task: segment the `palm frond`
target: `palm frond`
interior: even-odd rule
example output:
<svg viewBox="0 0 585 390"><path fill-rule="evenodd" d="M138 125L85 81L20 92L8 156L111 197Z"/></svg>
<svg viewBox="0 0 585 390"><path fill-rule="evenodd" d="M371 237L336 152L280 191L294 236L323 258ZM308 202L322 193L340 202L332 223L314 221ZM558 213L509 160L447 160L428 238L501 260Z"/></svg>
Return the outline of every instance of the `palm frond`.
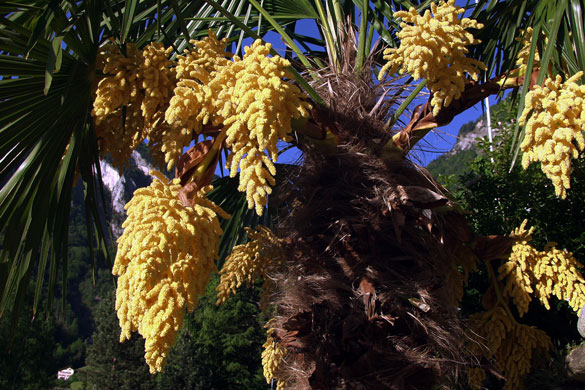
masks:
<svg viewBox="0 0 585 390"><path fill-rule="evenodd" d="M12 303L15 314L32 275L36 279L34 306L36 312L45 278L46 266L49 261L49 291L54 292L59 268L64 282L66 281L67 243L71 192L79 165L87 159L97 161L97 150L88 149L89 125L93 76L91 66L85 60L97 51L98 43L91 39L97 33L86 19L78 17L77 11L88 14L93 2L88 2L80 9L72 9L66 1L62 3L70 14L69 21L75 21L75 35L72 22L63 23L62 16L65 11L52 2L41 8L31 6L37 2L29 2L30 7L23 9L35 11L26 14L18 6L8 13L0 25L0 40L9 42L0 58L0 88L3 92L0 104L0 152L3 156L0 162L0 222L3 227L4 238L0 252L2 275L0 282L0 316ZM82 44L86 50L74 56L70 48ZM94 173L90 180L100 180ZM92 207L98 209L97 202Z"/></svg>

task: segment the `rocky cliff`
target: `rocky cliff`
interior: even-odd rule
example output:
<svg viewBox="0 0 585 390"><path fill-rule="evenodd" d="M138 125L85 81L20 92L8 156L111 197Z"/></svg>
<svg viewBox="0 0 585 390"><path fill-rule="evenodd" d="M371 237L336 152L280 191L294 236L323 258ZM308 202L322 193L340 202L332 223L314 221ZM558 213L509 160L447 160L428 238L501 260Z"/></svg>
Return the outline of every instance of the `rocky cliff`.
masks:
<svg viewBox="0 0 585 390"><path fill-rule="evenodd" d="M465 129L465 124L461 129L457 138L457 141L451 150L445 154L452 155L461 152L461 151L474 149L479 139L483 138L488 136L488 130L485 119L481 119L474 122L470 130L466 131L461 131ZM497 134L498 129L492 128L493 135Z"/></svg>
<svg viewBox="0 0 585 390"><path fill-rule="evenodd" d="M147 153L146 145L142 145L137 150L133 151L128 166L121 175L117 168L112 166L110 162L106 160L100 161L100 167L103 181L106 192L106 209L108 217L108 221L115 241L121 235L123 230L121 226L126 216L124 208L125 204L131 199L135 190L142 187L148 186L151 182L150 170L155 169Z"/></svg>
<svg viewBox="0 0 585 390"><path fill-rule="evenodd" d="M488 136L488 130L484 119L478 119L478 120L464 124L459 131L457 141L451 150L432 161L426 167L436 179L441 175L459 175L466 172L468 163L474 160L478 154L476 146L480 139ZM492 129L494 137L497 133L498 129Z"/></svg>

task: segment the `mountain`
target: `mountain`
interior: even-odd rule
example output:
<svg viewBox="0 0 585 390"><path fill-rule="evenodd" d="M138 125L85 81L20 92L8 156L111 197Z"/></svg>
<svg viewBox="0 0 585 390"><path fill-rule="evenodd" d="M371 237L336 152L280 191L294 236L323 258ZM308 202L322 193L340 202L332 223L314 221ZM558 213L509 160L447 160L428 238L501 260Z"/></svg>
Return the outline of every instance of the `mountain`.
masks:
<svg viewBox="0 0 585 390"><path fill-rule="evenodd" d="M468 164L472 162L478 155L478 150L477 145L480 140L488 137L488 131L485 119L479 117L477 120L466 123L460 129L457 137L457 141L451 150L432 161L426 167L435 178L452 175L458 176L468 171ZM491 128L494 135L498 132L498 128Z"/></svg>
<svg viewBox="0 0 585 390"><path fill-rule="evenodd" d="M153 164L152 160L148 154L148 148L145 144L141 144L137 149L133 151L127 168L121 174L119 170L111 164L111 160L105 159L100 161L100 167L103 181L106 192L106 208L109 217L108 221L113 235L114 241L121 235L123 230L121 226L125 218L125 214L124 205L131 199L133 194L136 189L147 186L151 183L152 179L149 173L151 170L156 169Z"/></svg>

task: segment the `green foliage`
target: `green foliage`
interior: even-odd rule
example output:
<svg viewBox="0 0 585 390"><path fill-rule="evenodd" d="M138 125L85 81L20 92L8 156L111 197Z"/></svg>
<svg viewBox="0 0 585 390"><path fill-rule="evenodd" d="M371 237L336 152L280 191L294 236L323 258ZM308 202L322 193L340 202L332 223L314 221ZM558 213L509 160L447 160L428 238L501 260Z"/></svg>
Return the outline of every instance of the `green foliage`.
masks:
<svg viewBox="0 0 585 390"><path fill-rule="evenodd" d="M95 313L96 325L96 330L92 337L92 343L88 348L87 364L86 371L88 384L97 389L119 389L123 390L146 389L154 389L156 384L155 377L151 375L144 359L144 341L138 334L134 334L131 339L123 343L119 342L120 329L114 306L115 298L112 290L101 301Z"/></svg>
<svg viewBox="0 0 585 390"><path fill-rule="evenodd" d="M14 339L10 338L11 330L9 321L0 321L0 388L14 390L20 389L27 390L33 390L50 388L55 383L57 371L61 368L53 353L57 344L55 336L57 326L52 318L45 319L45 314L31 322L32 310L30 307L23 311L14 332Z"/></svg>
<svg viewBox="0 0 585 390"><path fill-rule="evenodd" d="M441 176L451 176L449 175L459 176L465 173L469 170L468 165L479 155L475 149L468 149L452 154L444 154L429 163L426 167L433 176L439 179L442 184L446 184L447 178L441 178ZM461 135L461 129L459 134Z"/></svg>
<svg viewBox="0 0 585 390"><path fill-rule="evenodd" d="M259 288L244 289L221 306L215 306L216 296L215 288L219 279L217 275L208 287L207 294L201 298L197 308L194 313L187 316L177 342L168 358L168 362L160 374L151 375L144 359L144 340L136 332L129 341L119 342L120 329L114 306L115 298L113 292L109 292L99 304L95 313L96 323L96 330L92 338L93 343L88 347L87 366L83 368L89 388L108 389L155 389L160 390L183 389L258 389L266 386L262 371L260 356L265 337L265 331L262 327L262 316L257 304L259 297Z"/></svg>
<svg viewBox="0 0 585 390"><path fill-rule="evenodd" d="M267 386L262 371L260 355L266 334L262 326L262 316L257 303L259 299L259 288L243 289L220 306L216 306L216 294L215 289L220 279L216 275L208 286L207 294L201 298L196 311L187 318L176 345L172 350L167 365L163 370L159 386L159 390L184 389L260 389Z"/></svg>
<svg viewBox="0 0 585 390"><path fill-rule="evenodd" d="M508 119L500 127L500 131L493 141L495 146L491 152L489 142L485 138L478 144L479 156L468 167L469 171L457 178L457 196L465 209L469 212L468 218L475 232L484 235L497 234L506 235L521 224L524 219L528 219L528 225L535 227L533 246L542 249L547 242L558 242L560 247L573 252L578 261L585 261L585 233L581 225L585 215L582 200L585 195L585 162L581 159L573 160L574 168L570 189L565 200L556 197L552 184L541 171L539 166L534 164L525 170L517 164L510 169L514 157L510 152L513 139L512 111L508 110ZM564 378L563 366L564 354L569 346L581 342L576 326L577 317L564 301L551 300L551 311L546 310L537 300L533 300L526 315L522 318L522 322L543 329L551 338L555 347L553 358L548 364L533 371L527 382L530 389L547 389L562 382ZM489 283L487 272L481 271L470 277L470 284L463 301L462 311L467 313L481 310L481 292L486 290ZM498 389L501 383L492 379L487 389ZM500 120L506 111L502 110Z"/></svg>

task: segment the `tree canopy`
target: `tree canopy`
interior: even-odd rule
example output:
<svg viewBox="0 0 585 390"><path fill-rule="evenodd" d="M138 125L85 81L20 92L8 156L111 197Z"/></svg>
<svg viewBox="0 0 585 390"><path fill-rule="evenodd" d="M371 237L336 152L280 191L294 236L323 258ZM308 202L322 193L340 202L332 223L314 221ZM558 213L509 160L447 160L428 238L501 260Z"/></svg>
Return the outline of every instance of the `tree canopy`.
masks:
<svg viewBox="0 0 585 390"><path fill-rule="evenodd" d="M585 119L585 34L582 0L457 2L450 1L236 1L230 2L173 0L73 1L20 0L0 6L0 92L0 222L3 238L0 254L0 317L10 309L17 319L31 281L34 287L33 316L38 311L45 284L50 307L59 281L63 291L67 290L69 222L73 186L82 180L91 264L102 256L117 278L116 306L123 341L138 331L145 339L145 359L152 373L162 370L187 312L193 311L218 265L220 302L244 283L264 279L262 306L270 316L263 358L265 379L276 379L280 388L346 388L351 386L417 388L455 380L463 365L470 384L477 389L490 371L506 376L506 389L521 386L534 356L551 351L550 336L521 322L532 296L548 308L551 295L566 301L577 311L585 301L585 283L574 255L550 243L544 247L531 244L533 230L523 223L496 236L471 229L458 204L432 177L409 160L409 154L428 133L486 97L510 89L518 107L510 141L511 166L539 166L557 197L570 198L571 175L585 145L583 134ZM104 204L99 158L108 155L120 170L126 166L130 153L146 140L159 169L176 169L173 181L156 171L152 185L135 191L113 263L108 250L109 238L100 207ZM470 274L485 266L492 284L482 310L463 320L457 311ZM279 153L289 147L297 147L302 157L298 166L277 164ZM286 46L280 54L264 39L275 32ZM218 163L228 170L229 176L211 183ZM309 35L299 26L308 20L317 30ZM421 97L427 101L413 108L412 102ZM476 344L463 346L464 334Z"/></svg>

